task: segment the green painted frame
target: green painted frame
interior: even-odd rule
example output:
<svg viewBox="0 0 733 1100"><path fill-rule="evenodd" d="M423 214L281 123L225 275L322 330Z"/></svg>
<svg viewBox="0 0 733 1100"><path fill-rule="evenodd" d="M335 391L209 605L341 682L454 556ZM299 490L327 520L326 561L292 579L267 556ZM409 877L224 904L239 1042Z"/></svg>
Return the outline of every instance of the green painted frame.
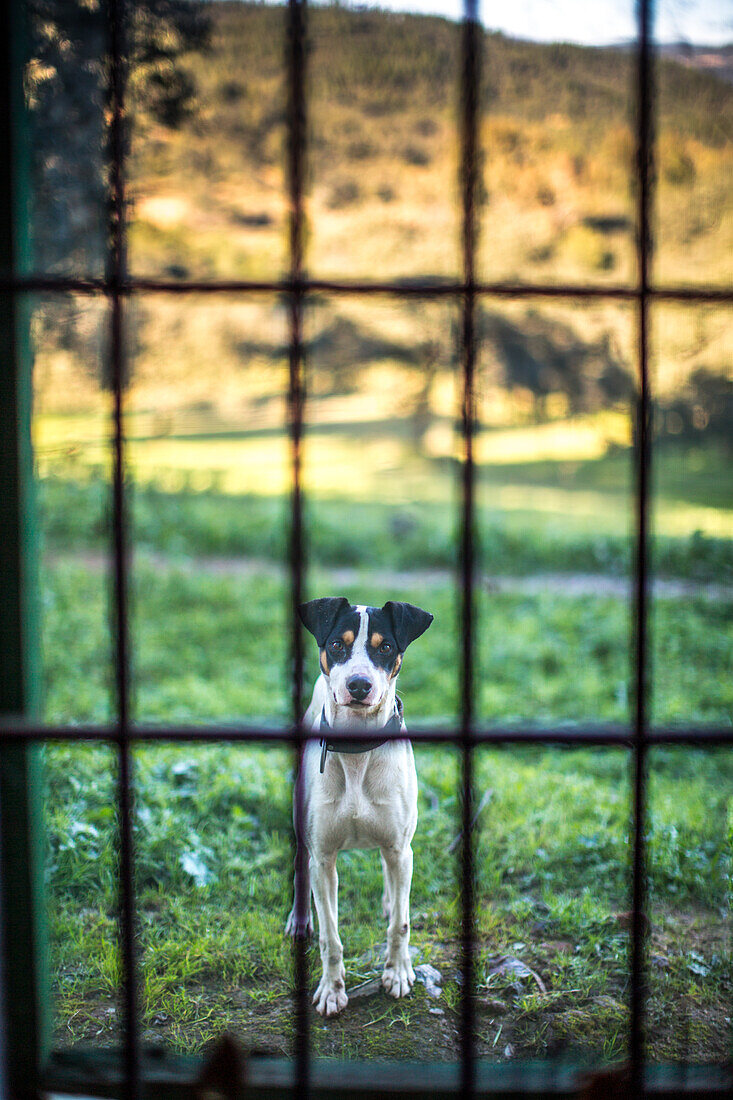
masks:
<svg viewBox="0 0 733 1100"><path fill-rule="evenodd" d="M30 307L29 296L2 290L0 294L0 590L0 715L32 720L39 717L40 673L39 667L37 547L33 484ZM50 1006L48 991L48 942L43 894L43 838L41 804L40 746L17 746L0 748L0 819L5 977L8 994L5 1007L8 1085L13 1096L34 1096L49 1052ZM8 3L0 5L0 270L10 275L25 272L30 267L28 150L23 123L23 61L26 36L24 4Z"/></svg>
<svg viewBox="0 0 733 1100"><path fill-rule="evenodd" d="M461 1096L460 1063L403 1062L381 1063L314 1059L311 1064L309 1096L313 1100L379 1100L383 1097L397 1097L401 1100L454 1100ZM607 1094L601 1078L595 1086L602 1091L585 1091L594 1074L588 1068L572 1063L554 1065L536 1060L511 1065L478 1060L476 1064L475 1095L498 1100L559 1100L583 1097L620 1096L622 1092ZM121 1059L113 1054L70 1051L52 1058L47 1077L47 1086L57 1092L91 1095L102 1098L124 1097L124 1079ZM203 1058L162 1052L143 1055L141 1069L141 1095L144 1100L202 1100L204 1094L197 1086L203 1063ZM650 1100L681 1100L700 1097L728 1096L730 1079L724 1067L687 1067L683 1077L675 1066L650 1066L645 1069L644 1086ZM217 1094L224 1100L278 1100L295 1095L296 1073L293 1059L253 1057L244 1066L244 1085L229 1080L230 1090Z"/></svg>

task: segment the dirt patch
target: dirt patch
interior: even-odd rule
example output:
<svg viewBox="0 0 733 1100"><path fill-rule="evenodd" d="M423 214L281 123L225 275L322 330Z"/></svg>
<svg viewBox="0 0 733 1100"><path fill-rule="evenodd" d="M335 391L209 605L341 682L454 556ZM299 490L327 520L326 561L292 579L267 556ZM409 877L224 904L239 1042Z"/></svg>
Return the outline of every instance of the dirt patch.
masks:
<svg viewBox="0 0 733 1100"><path fill-rule="evenodd" d="M569 941L547 941L539 929L535 937L527 935L521 956L542 980L542 991L533 977L512 972L499 987L481 985L481 967L477 967L478 986L475 1001L475 1043L477 1057L497 1062L535 1058L570 1057L597 1062L611 1062L625 1057L629 1015L626 973L609 978L608 992L583 993L582 978L571 979L560 963L578 948ZM730 1054L730 935L726 922L714 914L667 911L654 919L649 942L648 1044L652 1062L724 1063ZM397 1002L380 988L380 943L351 964L358 976L347 979L350 1002L341 1016L326 1021L310 1009L310 1043L314 1057L353 1059L457 1061L461 1057L459 943L451 941L430 945L430 968L440 974L439 992L418 980L410 996ZM186 1018L177 1018L169 1008L148 1012L141 1035L144 1046L193 1052L207 1049L224 1030L235 1035L246 1049L261 1054L293 1056L293 992L274 993L259 983L240 987L213 980L188 987ZM100 1047L121 1044L116 1004L98 995L57 1000L59 1020L54 1039L58 1046L82 1045ZM311 985L315 987L318 969L317 948L310 945ZM477 939L476 960L489 946ZM421 952L416 949L414 963L420 966Z"/></svg>

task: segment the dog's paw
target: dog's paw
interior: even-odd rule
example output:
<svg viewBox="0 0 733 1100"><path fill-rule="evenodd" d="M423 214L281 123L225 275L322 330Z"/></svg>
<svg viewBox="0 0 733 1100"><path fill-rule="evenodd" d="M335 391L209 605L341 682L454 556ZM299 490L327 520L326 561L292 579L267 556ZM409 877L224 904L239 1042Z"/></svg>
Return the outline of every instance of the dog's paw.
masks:
<svg viewBox="0 0 733 1100"><path fill-rule="evenodd" d="M295 908L293 908L288 917L285 928L285 934L295 939L305 939L309 938L313 935L314 931L312 912L309 907L307 918L305 922L296 920Z"/></svg>
<svg viewBox="0 0 733 1100"><path fill-rule="evenodd" d="M415 981L414 971L409 959L392 963L386 963L382 976L382 984L386 992L393 997L398 998L405 996L409 993Z"/></svg>
<svg viewBox="0 0 733 1100"><path fill-rule="evenodd" d="M313 1001L319 1014L328 1017L333 1017L339 1014L348 1004L348 999L343 978L327 978L324 974L313 997Z"/></svg>

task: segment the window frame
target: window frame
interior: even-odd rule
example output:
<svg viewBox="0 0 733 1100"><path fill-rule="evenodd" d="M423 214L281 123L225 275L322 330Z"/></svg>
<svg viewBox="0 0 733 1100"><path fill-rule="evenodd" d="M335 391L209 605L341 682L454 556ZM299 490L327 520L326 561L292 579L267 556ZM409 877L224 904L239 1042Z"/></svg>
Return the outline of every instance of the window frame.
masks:
<svg viewBox="0 0 733 1100"><path fill-rule="evenodd" d="M733 289L654 288L650 274L654 148L652 0L639 0L636 72L637 281L635 286L488 284L476 280L477 204L482 29L476 0L464 0L460 81L462 276L459 281L358 283L308 279L304 262L306 126L306 0L287 0L289 274L276 282L185 282L130 278L125 267L125 0L108 0L109 248L106 276L95 280L33 275L27 248L29 174L23 130L24 4L14 0L0 14L0 279L0 355L8 367L0 380L0 520L12 537L0 539L0 659L4 672L0 694L0 874L7 1045L0 1072L6 1071L14 1096L35 1096L41 1088L135 1097L145 1088L159 1095L193 1096L200 1059L145 1054L140 1048L136 977L132 749L137 742L276 742L291 744L297 762L308 736L302 725L303 637L297 614L292 613L292 726L282 731L245 727L146 728L132 723L130 713L128 594L129 554L125 474L123 321L126 302L136 293L280 293L287 302L290 328L288 422L291 444L290 600L293 610L303 599L305 567L301 457L305 409L303 314L308 294L317 291L423 300L444 297L461 305L462 455L458 588L461 630L461 714L454 729L410 731L413 741L457 745L461 753L462 830L461 859L461 1058L455 1065L423 1066L419 1079L411 1066L313 1062L310 1056L306 950L303 940L295 943L295 1058L251 1060L247 1071L251 1095L371 1095L433 1096L450 1095L576 1095L578 1070L546 1064L491 1065L477 1062L474 1052L473 961L474 870L472 753L481 744L580 744L616 746L629 753L633 775L630 1066L632 1095L721 1094L731 1082L725 1067L700 1067L681 1078L674 1067L647 1067L644 1048L646 866L645 833L647 749L656 744L733 744L733 731L724 727L648 728L649 487L652 452L648 330L650 306L656 301L733 303ZM474 718L475 428L476 305L482 298L500 299L593 298L632 302L636 309L638 386L634 413L635 533L633 662L635 691L633 722L613 727L589 724L580 730L478 728ZM38 702L37 547L32 493L30 295L35 292L91 294L108 299L113 410L112 552L116 720L108 726L47 726L40 721ZM39 748L48 740L107 742L118 750L119 908L123 968L124 1048L122 1054L50 1051L47 934L44 926ZM303 813L296 784L296 820Z"/></svg>

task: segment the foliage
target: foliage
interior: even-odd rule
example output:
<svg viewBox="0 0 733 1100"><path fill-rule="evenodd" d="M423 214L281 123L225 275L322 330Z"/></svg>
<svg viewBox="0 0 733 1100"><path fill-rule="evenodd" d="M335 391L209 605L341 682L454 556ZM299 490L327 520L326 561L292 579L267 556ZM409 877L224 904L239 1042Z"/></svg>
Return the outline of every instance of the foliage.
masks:
<svg viewBox="0 0 733 1100"><path fill-rule="evenodd" d="M133 616L135 715L146 720L285 720L289 706L289 645L285 572L264 563L239 564L179 560L178 564L142 557L134 571ZM477 713L488 722L624 721L628 718L631 630L629 607L614 591L575 596L557 580L541 588L482 589L478 603L478 654ZM107 578L100 565L72 559L50 569L44 599L46 629L44 647L48 716L53 722L103 720L109 712L109 644L106 618ZM730 599L656 598L653 607L655 689L651 699L654 721L727 722L731 707L730 640L732 627ZM416 720L453 720L458 712L456 662L446 656L458 652L458 623L453 588L447 576L400 576L401 595L432 610L440 623L410 655L402 680ZM346 583L319 569L310 579L313 595L348 587L347 595L378 605L394 595L395 581L364 570ZM265 658L262 637L268 637ZM309 674L317 674L315 659Z"/></svg>
<svg viewBox="0 0 733 1100"><path fill-rule="evenodd" d="M617 406L629 401L632 390L632 379L627 368L614 352L608 332L596 342L584 341L579 333L571 327L529 311L519 322L504 315L483 310L480 316L480 329L489 349L493 350L501 367L503 385L510 390L521 389L533 395L537 420L543 418L543 401L551 394L561 394L567 397L569 411L574 414Z"/></svg>
<svg viewBox="0 0 733 1100"><path fill-rule="evenodd" d="M135 486L132 518L135 544L139 550L177 556L224 556L285 561L289 504L287 498L251 494L241 495L185 487L174 493L152 484ZM377 559L388 569L452 569L455 565L456 530L453 510L445 504L389 505L343 498L311 500L307 506L305 536L309 559L322 566L373 567ZM535 572L592 573L615 577L629 576L632 559L632 543L619 518L617 534L608 529L586 530L570 521L549 526L540 515L525 512L518 523L498 510L481 509L477 539L480 568L490 575L530 575ZM45 536L49 550L105 549L109 539L109 486L103 478L73 480L66 477L49 477L40 482L39 496ZM687 537L656 537L653 550L657 575L730 583L733 568L730 539L710 537L697 530ZM552 463L538 486L552 488L556 478ZM519 480L525 471L510 469L504 477ZM604 491L598 493L599 512L604 506ZM503 484L498 476L489 484L493 488ZM579 476L578 491L588 490ZM342 520L348 510L348 525Z"/></svg>
<svg viewBox="0 0 733 1100"><path fill-rule="evenodd" d="M131 94L132 123L129 154L131 271L152 276L246 278L279 277L287 266L283 168L285 14L279 5L150 1L136 6ZM456 277L458 229L455 199L460 28L448 19L341 8L336 4L309 12L308 266L313 274L329 277ZM482 277L534 281L634 281L634 234L631 196L633 55L627 50L532 44L488 34L481 133L489 224L478 259ZM40 43L30 74L40 162L38 220L43 232L38 266L98 275L106 230L104 194L86 202L90 172L100 188L104 133L100 69L82 65L81 37L97 57L104 36L97 5L64 5L72 48L60 63L58 33ZM655 278L676 283L724 280L729 263L730 139L722 124L730 110L731 86L714 75L666 58L658 62L660 188ZM547 351L555 366L529 372L539 412L549 383L583 406L627 393L631 362L616 346L621 317L607 324L605 345L580 322L572 325L577 354L529 315L511 321L520 335L498 334L497 350L513 387L525 361ZM96 371L100 335L55 314L43 334L48 347L73 347L90 371ZM724 387L726 356L702 334L694 354L674 357L688 375L703 368ZM143 300L131 340L133 374L156 338L157 306ZM588 392L576 393L573 370L591 366ZM441 332L442 357L453 354L449 324ZM60 125L59 114L67 99L73 125ZM412 331L402 339L404 352L420 342ZM368 345L370 334L360 325L356 345ZM241 363L247 353L232 347L229 354ZM60 148L58 133L72 134ZM339 302L336 320L347 319Z"/></svg>
<svg viewBox="0 0 733 1100"><path fill-rule="evenodd" d="M491 790L477 835L477 975L479 1050L484 1057L501 1057L509 1041L519 1058L562 1053L609 1060L623 1055L628 1016L626 997L630 774L625 750L519 749L480 749L474 767L477 796ZM288 750L272 747L164 745L135 749L137 883L144 1039L196 1051L226 1026L254 1046L291 1051L291 954L281 931L291 895L290 811L292 760ZM649 864L653 910L651 1011L661 1021L650 1036L652 1057L722 1058L719 1034L731 990L724 908L731 860L724 820L732 777L730 752L654 750L650 753ZM285 584L267 572L244 578L140 563L135 572L136 716L188 721L242 715L283 722L288 714ZM115 755L111 748L91 745L46 748L50 905L58 1037L61 1042L117 1043L115 1002L120 972L114 930L116 848L114 803ZM492 722L528 716L557 721L594 711L617 718L625 713L623 699L603 710L604 684L628 674L627 623L619 601L548 596L490 596L480 657L482 710ZM458 829L458 757L454 749L417 747L421 815L415 843L412 943L444 975L443 1020L430 1016L422 989L401 1005L376 997L327 1027L313 1020L315 1051L343 1056L417 1057L428 1040L436 1058L457 1058L458 905L455 857L446 852ZM103 718L108 711L104 682L105 575L78 563L56 565L45 574L47 713L49 720ZM686 718L710 717L710 688L727 681L708 644L721 610L714 603L658 601L655 614L660 643L655 660L664 687L685 677ZM453 591L445 582L430 589L406 586L401 594L433 609L437 623L408 654L401 682L409 720L455 715L455 606ZM380 972L379 862L374 853L351 852L340 855L340 906L349 987ZM492 977L492 959L512 955L542 974L549 993L539 999L533 979ZM359 589L376 602L389 594L383 579L365 574ZM700 1023L687 1040L675 1025L682 1011ZM664 696L657 701L657 720L670 719ZM316 576L317 590L332 590L327 574ZM317 947L309 952L312 979L317 969ZM610 1041L609 1020L619 1029L618 1043Z"/></svg>
<svg viewBox="0 0 733 1100"><path fill-rule="evenodd" d="M689 440L702 437L703 432L709 438L718 437L730 446L733 423L733 379L703 367L692 372L681 392L659 404L658 424L661 435L680 436Z"/></svg>
<svg viewBox="0 0 733 1100"><path fill-rule="evenodd" d="M32 0L30 7L30 58L27 66L26 85L33 126L34 174L34 200L33 225L39 270L89 274L103 270L108 210L106 163L108 135L104 120L106 99L108 32L105 6L97 0L60 3L56 0ZM133 70L132 95L144 100L146 113L169 127L177 127L192 110L196 87L189 73L180 67L180 58L192 49L202 49L208 38L209 21L202 4L184 0L146 0L131 6L133 17L129 31L129 55L126 60Z"/></svg>

